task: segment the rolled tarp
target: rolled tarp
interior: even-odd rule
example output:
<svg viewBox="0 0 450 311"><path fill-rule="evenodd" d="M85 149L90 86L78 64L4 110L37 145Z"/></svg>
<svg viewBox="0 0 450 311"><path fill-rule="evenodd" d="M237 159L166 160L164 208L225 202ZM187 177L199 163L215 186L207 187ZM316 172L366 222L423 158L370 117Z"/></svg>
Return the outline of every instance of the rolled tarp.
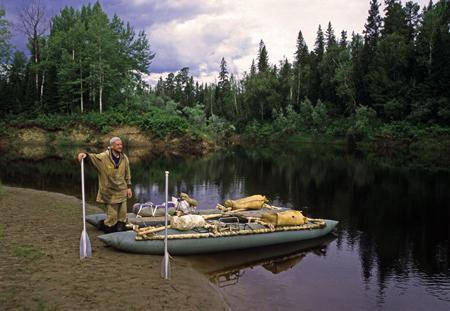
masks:
<svg viewBox="0 0 450 311"><path fill-rule="evenodd" d="M236 200L227 200L224 202L224 206L233 210L244 209L261 209L268 200L265 196L261 195L253 195L247 197Z"/></svg>

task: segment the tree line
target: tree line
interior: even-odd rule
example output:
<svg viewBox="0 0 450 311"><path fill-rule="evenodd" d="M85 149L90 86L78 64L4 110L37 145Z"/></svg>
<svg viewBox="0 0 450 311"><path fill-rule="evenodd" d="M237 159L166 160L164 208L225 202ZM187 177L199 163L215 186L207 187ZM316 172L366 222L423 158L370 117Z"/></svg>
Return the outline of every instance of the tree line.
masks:
<svg viewBox="0 0 450 311"><path fill-rule="evenodd" d="M385 123L402 120L427 124L450 125L450 0L439 0L422 8L413 1L386 0L382 15L379 0L370 0L370 7L363 32L349 34L344 30L337 35L330 21L324 29L319 24L314 47L308 47L300 30L297 37L296 48L292 63L286 58L275 64L269 63L269 49L261 39L256 56L249 69L239 78L230 73L225 58L220 61L220 72L216 83L203 83L194 79L187 67L160 79L154 87L148 87L144 78L155 55L144 31L136 32L133 27L116 16L109 18L98 2L93 5L85 5L78 9L67 7L46 22L44 10L33 3L22 11L22 30L28 37L29 58L22 51L14 51L10 45L10 24L4 19L5 11L0 9L0 88L3 96L0 100L0 114L7 116L15 115L34 116L41 114L76 114L94 111L113 111L118 108L133 109L141 105L158 105L175 102L179 114L202 113L205 121L221 119L243 130L250 123L271 123L283 121L287 127L291 119L319 127L327 120L339 120L351 117L358 113L373 116Z"/></svg>
<svg viewBox="0 0 450 311"><path fill-rule="evenodd" d="M298 34L295 54L292 63L286 58L273 65L269 63L267 47L261 39L256 59L242 79L238 79L228 72L226 60L222 57L218 82L209 84L196 82L189 75L189 68L183 68L177 73L171 73L164 79L160 78L153 92L162 96L168 96L183 106L202 105L207 115L219 115L229 120L246 123L250 120L272 121L282 113L313 111L326 114L333 119L351 116L359 109L371 112L384 122L408 119L414 122L432 123L448 125L450 121L450 2L442 0L422 8L415 2L409 1L404 4L397 0L386 0L382 18L379 0L371 0L368 17L362 34L342 32L337 36L330 21L324 31L319 24L314 46L309 49L300 30Z"/></svg>

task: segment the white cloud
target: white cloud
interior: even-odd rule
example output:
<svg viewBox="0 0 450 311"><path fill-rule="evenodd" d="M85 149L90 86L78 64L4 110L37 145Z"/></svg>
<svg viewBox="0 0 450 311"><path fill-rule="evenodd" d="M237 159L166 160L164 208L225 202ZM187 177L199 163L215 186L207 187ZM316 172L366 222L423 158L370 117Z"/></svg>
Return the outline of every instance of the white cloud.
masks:
<svg viewBox="0 0 450 311"><path fill-rule="evenodd" d="M297 34L301 29L310 49L313 48L318 24L325 30L330 20L338 38L342 30L347 30L349 37L352 31L361 33L368 14L369 0L322 0L318 1L304 0L277 0L190 1L180 0L178 1L158 1L158 10L166 12L171 10L197 12L193 14L176 16L170 20L153 24L146 29L153 48L157 53L152 70L156 72L176 71L183 67L189 67L196 78L210 82L216 78L221 57L225 57L228 63L230 72L240 75L249 69L252 59L256 57L260 39L264 40L268 50L271 63L277 63L285 56L291 61L295 50ZM425 5L429 0L420 0L420 4ZM135 4L145 0L134 0Z"/></svg>
<svg viewBox="0 0 450 311"><path fill-rule="evenodd" d="M227 14L201 14L187 20L174 20L164 23L156 24L147 29L153 48L157 53L154 63L157 68L173 71L177 70L185 66L190 67L192 73L197 77L201 77L210 79L210 73L217 71L222 57L227 59L230 71L234 72L238 72L240 68L234 62L247 55L253 52L251 38L247 33L245 29L238 25L239 21L237 15Z"/></svg>

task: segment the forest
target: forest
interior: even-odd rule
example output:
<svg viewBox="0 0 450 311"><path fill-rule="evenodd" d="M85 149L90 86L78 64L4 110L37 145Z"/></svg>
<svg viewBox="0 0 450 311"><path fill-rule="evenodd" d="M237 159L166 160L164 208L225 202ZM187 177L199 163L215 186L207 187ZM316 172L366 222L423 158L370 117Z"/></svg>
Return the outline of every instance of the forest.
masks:
<svg viewBox="0 0 450 311"><path fill-rule="evenodd" d="M0 91L0 114L5 123L15 126L38 126L50 130L80 123L96 126L104 132L119 124L133 124L162 136L183 133L187 131L200 132L219 139L238 134L257 139L278 139L291 135L319 135L335 137L350 137L359 140L380 135L384 137L425 135L436 133L437 137L450 137L450 0L431 1L423 8L413 1L386 0L383 7L378 0L371 0L368 16L361 34L335 30L331 22L326 25L318 25L314 46L308 47L301 30L298 33L295 52L291 62L287 58L274 63L269 62L270 48L261 40L249 69L238 77L229 72L226 58L218 60L219 73L216 83L205 83L195 80L188 66L170 74L152 87L147 84L145 78L151 71L151 63L159 51L153 51L145 31L136 31L130 23L122 20L116 15L109 17L98 2L78 8L66 7L46 22L43 8L31 5L23 10L21 27L28 39L29 56L11 46L11 23L5 19L5 11L0 9Z"/></svg>

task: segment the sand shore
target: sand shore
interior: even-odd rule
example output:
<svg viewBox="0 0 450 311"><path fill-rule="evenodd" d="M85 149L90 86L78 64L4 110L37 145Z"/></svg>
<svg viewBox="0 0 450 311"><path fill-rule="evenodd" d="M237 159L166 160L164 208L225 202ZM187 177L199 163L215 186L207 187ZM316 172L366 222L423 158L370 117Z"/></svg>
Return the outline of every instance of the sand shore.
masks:
<svg viewBox="0 0 450 311"><path fill-rule="evenodd" d="M172 262L172 279L168 282L160 278L161 257L122 253L106 247L95 237L100 233L89 225L88 232L92 245L93 257L80 261L79 256L79 241L82 227L81 216L81 202L77 198L61 194L27 189L1 186L0 194L0 310L184 310L228 310L224 300L203 274L194 270L187 261L175 258ZM89 205L88 213L99 212L98 208Z"/></svg>

